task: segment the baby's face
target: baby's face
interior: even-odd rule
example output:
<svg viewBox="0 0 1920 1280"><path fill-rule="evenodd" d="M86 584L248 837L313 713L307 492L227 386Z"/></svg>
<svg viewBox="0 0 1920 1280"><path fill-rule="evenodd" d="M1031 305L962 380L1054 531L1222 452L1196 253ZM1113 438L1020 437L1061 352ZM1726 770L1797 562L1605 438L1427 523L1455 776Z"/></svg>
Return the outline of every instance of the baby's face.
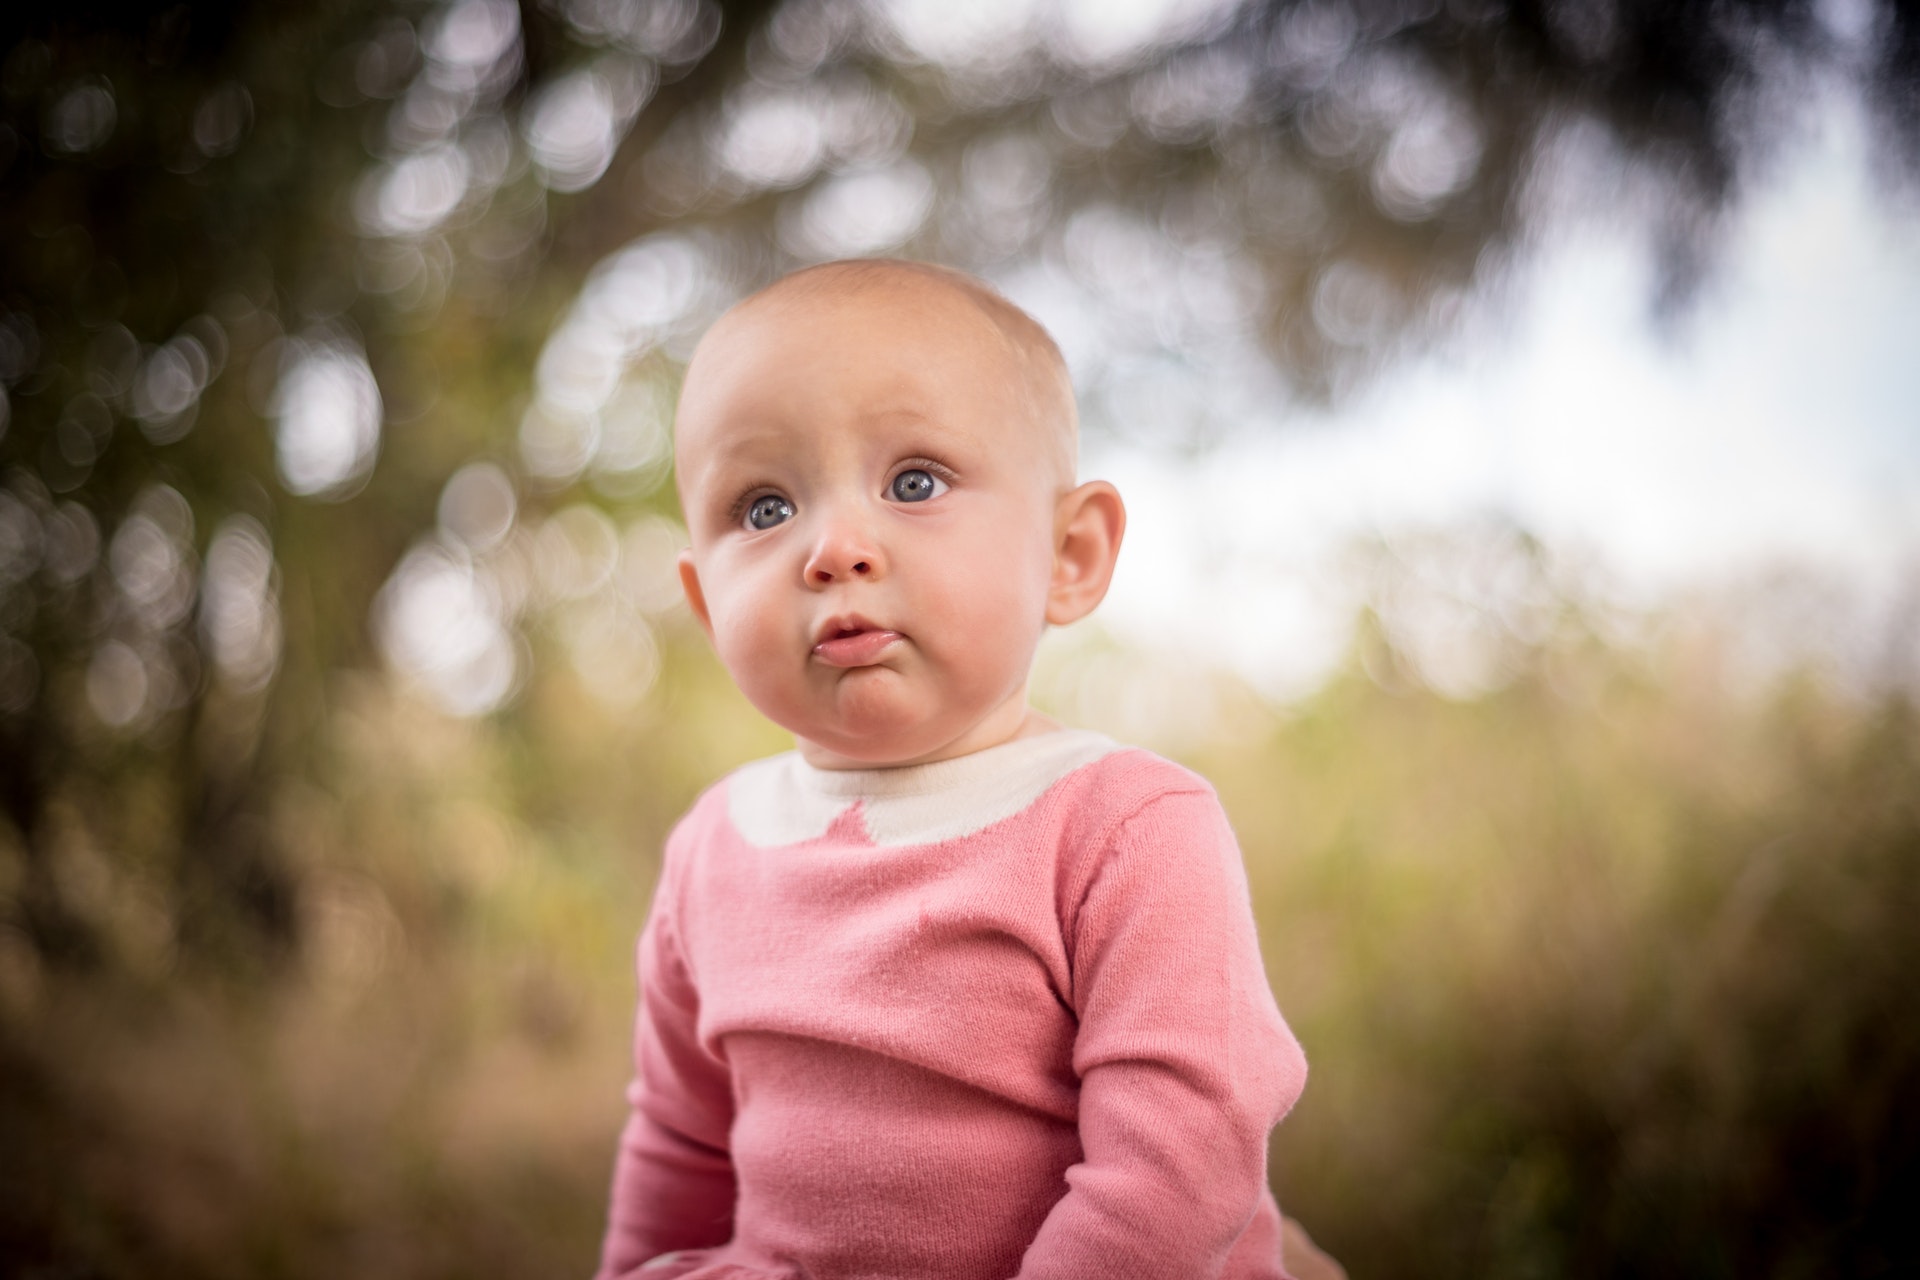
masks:
<svg viewBox="0 0 1920 1280"><path fill-rule="evenodd" d="M688 596L733 678L757 708L796 735L807 758L828 766L903 764L959 755L1009 737L1024 715L1028 672L1045 622L1054 567L1056 506L1068 486L1053 423L1038 423L1005 339L964 297L938 284L904 281L870 288L758 299L728 316L707 336L689 369L676 424L677 476L693 545L681 563Z"/></svg>

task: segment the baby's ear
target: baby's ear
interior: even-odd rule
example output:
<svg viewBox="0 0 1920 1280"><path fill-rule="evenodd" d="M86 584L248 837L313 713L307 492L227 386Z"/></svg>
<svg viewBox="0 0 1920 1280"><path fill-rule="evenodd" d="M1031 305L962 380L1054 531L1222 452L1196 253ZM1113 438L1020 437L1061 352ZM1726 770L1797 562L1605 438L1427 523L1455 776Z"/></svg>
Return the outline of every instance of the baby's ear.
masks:
<svg viewBox="0 0 1920 1280"><path fill-rule="evenodd" d="M1056 509L1054 563L1045 621L1060 626L1080 619L1098 605L1108 590L1125 528L1125 507L1116 489L1106 481L1089 481L1062 496Z"/></svg>
<svg viewBox="0 0 1920 1280"><path fill-rule="evenodd" d="M678 557L678 571L682 587L690 609L703 630L711 641L713 632L707 604L698 577L690 547L681 551Z"/></svg>

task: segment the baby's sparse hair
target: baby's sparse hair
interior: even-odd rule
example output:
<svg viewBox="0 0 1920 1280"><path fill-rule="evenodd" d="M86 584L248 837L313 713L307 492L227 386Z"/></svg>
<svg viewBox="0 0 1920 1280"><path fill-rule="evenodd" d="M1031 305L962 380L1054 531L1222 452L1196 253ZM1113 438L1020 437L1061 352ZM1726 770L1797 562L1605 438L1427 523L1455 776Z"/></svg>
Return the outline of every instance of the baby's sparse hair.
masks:
<svg viewBox="0 0 1920 1280"><path fill-rule="evenodd" d="M740 309L829 296L834 293L884 289L917 279L946 288L974 307L1001 336L1021 373L1024 391L1034 422L1052 430L1062 486L1072 486L1077 471L1078 415L1070 374L1058 344L1041 324L988 283L966 273L939 265L902 259L872 258L840 260L803 268L771 284L739 304Z"/></svg>

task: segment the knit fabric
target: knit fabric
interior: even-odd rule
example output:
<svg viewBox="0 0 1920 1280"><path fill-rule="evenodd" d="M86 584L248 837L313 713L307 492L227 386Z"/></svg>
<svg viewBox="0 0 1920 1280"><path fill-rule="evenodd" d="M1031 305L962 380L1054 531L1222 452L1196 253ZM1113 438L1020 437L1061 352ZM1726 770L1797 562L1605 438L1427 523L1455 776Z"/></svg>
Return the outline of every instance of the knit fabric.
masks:
<svg viewBox="0 0 1920 1280"><path fill-rule="evenodd" d="M922 767L838 772L814 770L791 754L746 767L704 795L674 831L638 955L642 992L630 1113L618 1156L600 1280L629 1275L662 1253L681 1253L642 1271L645 1280L1042 1280L1279 1278L1279 1214L1265 1184L1267 1133L1300 1094L1307 1069L1266 985L1237 845L1215 796L1202 779L1158 757L1082 732L1055 732Z"/></svg>

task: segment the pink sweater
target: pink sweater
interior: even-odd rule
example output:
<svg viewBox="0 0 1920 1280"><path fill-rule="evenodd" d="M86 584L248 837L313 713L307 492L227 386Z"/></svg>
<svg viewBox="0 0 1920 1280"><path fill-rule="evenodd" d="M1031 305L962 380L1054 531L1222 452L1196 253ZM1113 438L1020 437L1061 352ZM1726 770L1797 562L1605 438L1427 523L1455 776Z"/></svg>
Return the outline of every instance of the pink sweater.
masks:
<svg viewBox="0 0 1920 1280"><path fill-rule="evenodd" d="M644 1272L646 1279L1098 1280L1280 1277L1279 1215L1266 1184L1267 1133L1300 1094L1307 1068L1266 984L1237 845L1211 788L1179 766L1092 734L1064 730L923 767L823 772L788 754L748 766L705 794L673 833L638 957L642 990L631 1114L620 1145L600 1277L611 1280L670 1250L687 1253Z"/></svg>

